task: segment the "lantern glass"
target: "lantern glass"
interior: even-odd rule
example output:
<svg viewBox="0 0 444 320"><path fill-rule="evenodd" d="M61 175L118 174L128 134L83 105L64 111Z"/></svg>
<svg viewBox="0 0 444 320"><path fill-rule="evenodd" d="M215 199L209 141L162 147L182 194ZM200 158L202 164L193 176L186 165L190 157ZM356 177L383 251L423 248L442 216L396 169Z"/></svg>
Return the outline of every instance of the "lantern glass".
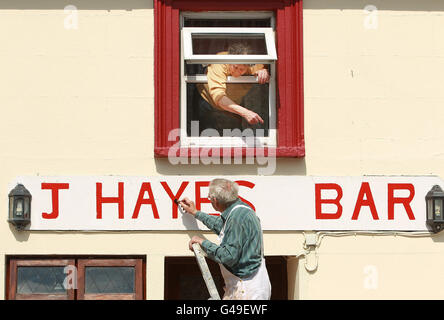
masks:
<svg viewBox="0 0 444 320"><path fill-rule="evenodd" d="M15 213L16 217L21 218L23 218L24 208L24 200L23 198L19 198L16 200Z"/></svg>
<svg viewBox="0 0 444 320"><path fill-rule="evenodd" d="M429 220L433 220L433 201L430 197L430 199L427 199L427 219Z"/></svg>
<svg viewBox="0 0 444 320"><path fill-rule="evenodd" d="M28 197L27 196L24 200L24 218L27 219L28 219L30 215L29 216L30 209L29 211L30 207L30 198Z"/></svg>
<svg viewBox="0 0 444 320"><path fill-rule="evenodd" d="M9 197L9 219L12 220L14 216L14 199L13 197Z"/></svg>
<svg viewBox="0 0 444 320"><path fill-rule="evenodd" d="M435 219L440 220L442 220L443 206L443 200L441 199L435 199L434 213Z"/></svg>

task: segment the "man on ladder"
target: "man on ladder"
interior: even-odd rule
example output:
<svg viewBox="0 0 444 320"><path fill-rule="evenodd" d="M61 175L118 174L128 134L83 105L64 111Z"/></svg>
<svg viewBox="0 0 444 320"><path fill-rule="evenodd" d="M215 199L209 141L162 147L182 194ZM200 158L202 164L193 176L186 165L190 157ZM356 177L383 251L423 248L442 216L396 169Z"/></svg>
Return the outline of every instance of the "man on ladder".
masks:
<svg viewBox="0 0 444 320"><path fill-rule="evenodd" d="M238 184L226 179L213 179L209 187L209 198L214 209L221 212L221 216L212 216L200 211L197 211L193 202L187 198L181 199L180 204L184 210L202 222L210 229L219 235L218 240L219 244L212 243L208 240L195 236L189 242L190 251L194 243L198 243L209 258L217 262L220 266L225 283L225 293L222 299L235 300L269 300L271 295L271 286L263 253L263 236L259 218L252 209L238 198Z"/></svg>

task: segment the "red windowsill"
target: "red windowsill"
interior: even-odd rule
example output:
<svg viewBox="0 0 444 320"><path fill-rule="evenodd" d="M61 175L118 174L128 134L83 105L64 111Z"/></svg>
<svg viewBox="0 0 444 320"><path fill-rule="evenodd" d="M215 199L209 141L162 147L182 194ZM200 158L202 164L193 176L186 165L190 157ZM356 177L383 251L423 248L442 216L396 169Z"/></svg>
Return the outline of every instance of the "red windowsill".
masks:
<svg viewBox="0 0 444 320"><path fill-rule="evenodd" d="M279 158L304 157L305 155L305 146L300 146L298 147L280 147L271 149L269 148L221 148L184 148L176 149L176 154L182 157L195 158L205 158L205 155L212 158L213 151L222 158L229 155L232 159L241 156L244 158L247 156L268 157L274 155ZM169 157L171 147L155 147L155 157L162 158Z"/></svg>

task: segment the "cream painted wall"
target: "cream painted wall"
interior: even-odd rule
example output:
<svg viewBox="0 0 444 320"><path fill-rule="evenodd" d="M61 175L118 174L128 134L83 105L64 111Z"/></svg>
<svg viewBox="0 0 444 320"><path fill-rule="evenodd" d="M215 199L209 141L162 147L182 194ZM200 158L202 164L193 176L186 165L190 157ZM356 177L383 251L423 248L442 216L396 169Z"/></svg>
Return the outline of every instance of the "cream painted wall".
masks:
<svg viewBox="0 0 444 320"><path fill-rule="evenodd" d="M153 5L151 0L75 0L62 3L57 0L2 0L0 4L0 91L0 187L0 214L4 217L0 227L0 275L5 273L5 254L128 254L147 255L147 299L163 299L164 256L192 256L186 245L193 233L182 232L58 233L41 232L17 233L6 224L8 182L18 175L192 175L257 174L256 165L209 166L199 165L175 166L153 157L154 125L154 107L153 50L154 46ZM444 47L441 32L444 28L444 5L433 0L416 1L397 0L368 2L352 0L304 0L304 68L306 157L302 159L279 159L275 175L421 175L434 174L444 177L444 131L440 129L444 119L444 89ZM319 268L313 273L305 269L306 257L289 259L289 293L292 298L306 299L415 298L444 298L444 293L439 285L444 279L436 275L443 265L443 235L433 237L371 236L325 237L317 251ZM303 252L304 236L300 233L266 232L266 255L295 256ZM67 14L62 10L67 4L78 7L78 30L68 30L63 27ZM364 6L374 4L378 10L378 29L367 30L363 26L366 15ZM375 269L377 274L377 289L367 289L364 284L374 280ZM5 291L4 277L0 277L0 293Z"/></svg>
<svg viewBox="0 0 444 320"><path fill-rule="evenodd" d="M304 1L304 41L305 131L307 155L305 159L307 175L377 175L435 174L443 177L444 149L444 132L437 123L444 121L444 92L441 87L444 82L444 45L439 35L444 26L444 4L431 1L418 2L410 1L309 1ZM371 236L325 237L317 250L318 266L315 272L306 272L304 259L300 259L297 278L299 299L442 299L444 279L439 273L443 265L444 237L440 234L431 237L411 238L400 236ZM377 29L366 29L364 22L375 22L364 8L373 4L377 9Z"/></svg>
<svg viewBox="0 0 444 320"><path fill-rule="evenodd" d="M440 33L444 24L444 5L431 1L418 2L410 1L341 1L333 3L326 1L305 1L304 19L305 125L307 152L306 162L307 174L328 175L338 171L345 175L380 174L435 174L443 176L444 144L444 132L437 123L444 118L443 104L444 92L441 87L444 80L444 46ZM376 13L377 29L366 29L363 23L375 21L364 9L368 5L374 5L377 9Z"/></svg>

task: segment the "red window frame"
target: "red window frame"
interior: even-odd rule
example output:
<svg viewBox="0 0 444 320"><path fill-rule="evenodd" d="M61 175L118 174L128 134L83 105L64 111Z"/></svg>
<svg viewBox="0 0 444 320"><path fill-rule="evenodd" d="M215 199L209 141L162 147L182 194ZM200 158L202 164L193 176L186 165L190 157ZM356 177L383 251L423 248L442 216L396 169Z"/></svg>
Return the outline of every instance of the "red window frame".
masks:
<svg viewBox="0 0 444 320"><path fill-rule="evenodd" d="M277 92L276 96L277 120L277 146L272 150L265 148L265 155L274 153L278 157L305 157L303 94L303 59L302 0L268 0L264 1L246 0L154 0L155 28L155 143L154 153L156 157L168 157L170 148L177 145L179 137L173 141L168 141L169 133L180 127L180 11L274 11L276 18L276 41L278 58L277 63ZM255 151L244 148L237 149L233 148L230 152L232 156L241 154L244 156ZM181 148L180 155L201 155L200 149L197 153L195 148ZM225 154L221 147L218 154Z"/></svg>

